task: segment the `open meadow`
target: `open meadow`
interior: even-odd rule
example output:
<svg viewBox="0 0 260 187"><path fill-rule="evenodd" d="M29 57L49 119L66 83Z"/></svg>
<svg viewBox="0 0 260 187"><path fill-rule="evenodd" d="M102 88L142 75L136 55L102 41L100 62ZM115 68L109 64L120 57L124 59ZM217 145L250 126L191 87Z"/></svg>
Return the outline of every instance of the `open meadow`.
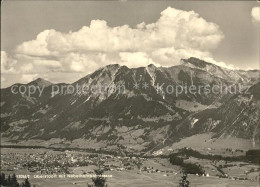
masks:
<svg viewBox="0 0 260 187"><path fill-rule="evenodd" d="M2 170L6 175L15 173L18 178L18 182L22 182L24 175L28 175L31 184L37 186L60 186L64 187L79 186L85 186L92 183L91 173L92 175L95 169L98 169L98 159L103 161L104 170L104 174L109 176L106 182L109 187L129 187L127 186L142 187L148 186L159 187L163 186L165 187L178 186L180 180L182 175L180 166L172 165L168 158L155 157L151 158L122 157L102 154L89 153L78 151L54 151L50 149L25 149L3 148L1 153L2 165ZM255 187L259 186L258 169L257 165L235 162L231 162L221 170L229 177L225 178L219 178L220 171L215 167L223 162L214 163L209 160L190 157L184 162L191 163L196 163L202 165L207 175L203 176L189 174L188 178L191 187L232 187L237 187L250 186ZM142 160L141 174L139 168L134 164L137 159ZM239 177L248 178L245 180L239 179ZM67 163L62 165L57 163ZM61 178L57 176L66 176Z"/></svg>

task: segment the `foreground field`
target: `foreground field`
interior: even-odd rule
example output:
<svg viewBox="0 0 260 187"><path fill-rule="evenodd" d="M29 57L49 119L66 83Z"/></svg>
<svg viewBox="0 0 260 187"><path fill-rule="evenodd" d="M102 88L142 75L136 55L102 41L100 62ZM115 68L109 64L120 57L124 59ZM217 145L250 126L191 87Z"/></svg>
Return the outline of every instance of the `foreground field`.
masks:
<svg viewBox="0 0 260 187"><path fill-rule="evenodd" d="M112 174L114 177L107 179L107 183L109 187L131 187L129 186L136 187L163 187L177 187L181 176L180 174L174 175L176 174L169 174L169 176L165 176L161 173L147 173L137 174L137 171L125 171L119 172L116 171L112 172L106 172L106 174ZM225 179L220 179L216 177L201 177L194 175L189 175L188 178L191 184L190 186L193 187L197 186L198 187L243 187L247 186L252 187L258 187L259 185L257 181L253 182L254 181L244 181ZM86 183L91 183L91 178L83 179L70 179L66 178L64 179L30 179L31 183L36 186L42 186L47 187L51 186L60 187L66 187L77 186L86 187Z"/></svg>
<svg viewBox="0 0 260 187"><path fill-rule="evenodd" d="M47 187L52 186L57 187L86 186L93 183L91 177L85 178L77 178L78 175L93 174L93 171L98 168L97 161L103 160L103 166L107 166L104 174L112 176L107 178L108 187L126 187L130 186L137 187L177 187L181 178L181 167L171 164L168 158L155 157L153 158L141 158L142 162L141 174L137 166L133 163L140 158L128 157L122 157L102 154L98 154L76 151L55 151L48 149L23 149L3 148L1 154L2 166L1 171L5 173L6 175L15 173L18 177L20 183L24 181L19 175L28 175L31 184L37 186L42 186ZM191 187L235 187L258 187L259 185L258 170L259 166L241 162L229 162L227 166L222 168L221 172L215 167L218 165L223 164L222 161L218 162L205 159L198 159L190 156L185 162L200 164L208 175L206 176L188 175L188 180L190 181ZM52 176L65 175L65 178L35 178L35 176ZM229 178L220 178L217 176L224 172ZM75 175L76 177L68 177L68 175ZM241 177L246 179L237 180ZM63 163L61 166L58 162ZM78 164L83 164L82 166Z"/></svg>

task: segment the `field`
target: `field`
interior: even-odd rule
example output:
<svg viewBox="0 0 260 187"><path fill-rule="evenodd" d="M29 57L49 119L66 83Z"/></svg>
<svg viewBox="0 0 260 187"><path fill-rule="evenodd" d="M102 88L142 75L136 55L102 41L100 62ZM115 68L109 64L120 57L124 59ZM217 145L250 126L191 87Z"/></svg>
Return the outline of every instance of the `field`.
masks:
<svg viewBox="0 0 260 187"><path fill-rule="evenodd" d="M141 187L150 186L157 187L173 187L171 186L177 187L179 179L182 178L180 174L174 175L176 174L169 174L169 176L165 176L165 174L161 173L147 173L137 174L137 170L132 171L127 171L117 172L118 171L111 172L106 172L106 174L112 174L113 177L108 179L107 184L112 187L130 187L128 186ZM243 181L227 179L220 179L216 177L201 177L194 175L188 175L188 179L191 183L191 187L195 186L199 187L243 187L247 186L254 187L258 187L259 185L257 181L254 182L250 181ZM64 179L30 179L31 184L38 186L43 186L47 187L52 186L60 186L64 187L79 186L85 187L87 183L91 183L91 178L83 179L70 179L66 178Z"/></svg>
<svg viewBox="0 0 260 187"><path fill-rule="evenodd" d="M167 158L162 158L158 157L145 159L142 166L142 170L141 174L136 166L132 167L132 169L125 169L121 167L123 158L110 156L112 158L105 160L109 165L113 165L115 169L106 170L104 174L112 176L107 178L107 183L109 187L126 187L130 186L137 187L143 187L147 186L159 187L163 186L165 187L178 186L179 181L181 178L181 168L178 166L172 165ZM230 176L234 176L238 177L247 176L248 180L236 180L233 178L221 178L217 177L218 171L213 167L212 162L208 160L198 159L190 157L186 162L197 163L201 164L209 175L207 176L188 175L188 179L192 187L198 186L205 187L241 187L248 186L255 187L259 186L258 172L251 172L245 175L245 171L259 168L257 167L259 166L232 162L232 166L222 169ZM53 186L58 187L85 186L92 183L91 177L85 178L73 178L69 177L61 178L33 178L36 176L41 176L39 171L31 171L21 167L13 170L1 170L6 174L10 173L10 174L14 173L17 175L30 175L29 180L32 185L39 186ZM44 154L55 158L56 156L63 155L65 152L56 151L45 149L23 149L3 148L1 154L5 156L8 155L22 155L26 154L31 156L27 157L36 160L32 155L40 155ZM68 168L70 175L80 175L92 173L97 167L96 162L87 166L73 166ZM91 155L91 153L75 152L68 152L73 158L73 155ZM25 179L20 179L17 181L21 182ZM27 158L25 162L29 162Z"/></svg>

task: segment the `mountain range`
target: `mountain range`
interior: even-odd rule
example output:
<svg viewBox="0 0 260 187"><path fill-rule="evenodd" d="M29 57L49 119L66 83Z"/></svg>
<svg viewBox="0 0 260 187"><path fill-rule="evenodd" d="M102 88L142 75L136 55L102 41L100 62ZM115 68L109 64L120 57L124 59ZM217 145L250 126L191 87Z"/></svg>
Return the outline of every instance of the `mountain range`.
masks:
<svg viewBox="0 0 260 187"><path fill-rule="evenodd" d="M69 87L66 83L55 84L40 78L26 84L14 84L27 86L31 85L44 87L42 95L12 94L12 86L1 90L1 137L8 142L19 142L34 141L49 142L49 145L76 147L111 147L122 144L127 150L146 150L168 146L185 138L205 133L211 133L211 139L221 139L232 137L252 142L253 147L260 139L259 117L260 113L260 93L259 70L235 70L227 69L199 59L193 57L181 60L180 65L169 67L157 67L151 64L145 67L131 68L114 64L103 67L73 83L69 85L80 88L78 93L70 93L67 89L64 93L59 90L53 92L53 88ZM206 86L212 87L218 85L235 88L242 87L242 92L199 92L194 93L186 92L178 93L174 92L168 93L175 87ZM118 88L123 85L124 91L118 90L110 91L105 87L103 91L99 91L100 85L104 85ZM94 89L83 92L82 88L86 87Z"/></svg>

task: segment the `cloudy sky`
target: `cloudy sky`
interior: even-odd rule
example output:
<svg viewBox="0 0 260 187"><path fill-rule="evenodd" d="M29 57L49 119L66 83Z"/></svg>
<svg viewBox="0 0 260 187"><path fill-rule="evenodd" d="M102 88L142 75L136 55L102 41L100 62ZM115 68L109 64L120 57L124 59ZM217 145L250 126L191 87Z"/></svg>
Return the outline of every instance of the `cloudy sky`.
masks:
<svg viewBox="0 0 260 187"><path fill-rule="evenodd" d="M259 69L259 38L260 12L257 2L251 1L231 1L227 2L219 1L201 1L197 2L165 1L111 1L107 2L81 1L50 1L46 2L40 1L2 1L1 32L1 87L7 87L17 82L26 83L36 78L41 77L55 83L62 82L72 82L86 75L107 64L116 63L130 67L146 66L152 63L158 66L171 66L179 64L180 58L198 57L227 68L252 69Z"/></svg>

